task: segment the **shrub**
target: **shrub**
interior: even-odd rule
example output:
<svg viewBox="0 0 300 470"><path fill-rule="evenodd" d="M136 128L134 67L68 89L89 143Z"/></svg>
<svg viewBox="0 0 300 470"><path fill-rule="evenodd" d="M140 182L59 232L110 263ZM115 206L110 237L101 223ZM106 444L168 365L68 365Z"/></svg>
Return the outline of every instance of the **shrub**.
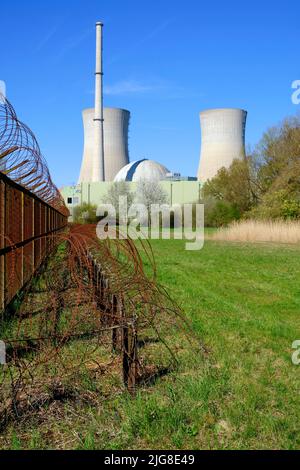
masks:
<svg viewBox="0 0 300 470"><path fill-rule="evenodd" d="M94 224L98 222L99 218L96 214L97 208L97 206L92 204L87 203L83 203L83 204L76 206L73 211L73 222L77 223L86 224Z"/></svg>
<svg viewBox="0 0 300 470"><path fill-rule="evenodd" d="M269 190L265 195L260 205L253 209L249 214L250 217L261 220L270 219L296 219L300 218L300 202L298 198L288 192L287 188L275 191Z"/></svg>
<svg viewBox="0 0 300 470"><path fill-rule="evenodd" d="M204 205L204 219L206 227L219 227L227 225L234 220L239 220L241 215L237 207L227 201L217 200L211 198L203 201Z"/></svg>

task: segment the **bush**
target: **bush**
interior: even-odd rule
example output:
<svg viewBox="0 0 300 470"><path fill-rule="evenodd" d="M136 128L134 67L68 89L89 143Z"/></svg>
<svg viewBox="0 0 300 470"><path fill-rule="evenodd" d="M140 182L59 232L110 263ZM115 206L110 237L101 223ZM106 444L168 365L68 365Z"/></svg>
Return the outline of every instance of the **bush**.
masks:
<svg viewBox="0 0 300 470"><path fill-rule="evenodd" d="M206 227L219 227L226 226L233 221L240 219L241 215L238 209L232 204L228 202L220 200L209 199L204 201L204 219Z"/></svg>
<svg viewBox="0 0 300 470"><path fill-rule="evenodd" d="M265 194L263 199L260 205L253 209L249 214L250 217L260 220L293 219L300 219L300 202L298 198L294 195L289 193L287 188L274 191L270 190Z"/></svg>
<svg viewBox="0 0 300 470"><path fill-rule="evenodd" d="M98 206L87 203L83 203L83 204L76 206L73 211L73 222L77 223L86 224L94 224L98 222L99 218L96 214L97 208L97 207Z"/></svg>
<svg viewBox="0 0 300 470"><path fill-rule="evenodd" d="M282 209L281 207L283 217L286 219L299 219L300 217L300 201L292 200L285 200L282 205Z"/></svg>

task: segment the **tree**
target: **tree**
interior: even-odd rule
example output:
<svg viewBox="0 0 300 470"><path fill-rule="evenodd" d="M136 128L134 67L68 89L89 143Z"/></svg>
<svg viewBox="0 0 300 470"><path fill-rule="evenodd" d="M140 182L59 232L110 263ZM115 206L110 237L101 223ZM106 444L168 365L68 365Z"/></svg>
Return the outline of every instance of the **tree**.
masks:
<svg viewBox="0 0 300 470"><path fill-rule="evenodd" d="M142 225L151 225L151 205L157 205L161 206L168 203L168 195L162 187L159 181L151 181L142 179L137 182L137 184L134 202L137 204L140 204L144 206L147 212L140 215L140 221ZM161 225L162 219L160 213L159 220Z"/></svg>
<svg viewBox="0 0 300 470"><path fill-rule="evenodd" d="M262 219L274 219L278 218L291 219L300 218L300 157L299 160L295 160L281 170L278 176L274 180L268 190L264 194L260 204L250 212L250 216Z"/></svg>
<svg viewBox="0 0 300 470"><path fill-rule="evenodd" d="M167 194L158 181L149 181L144 179L138 181L137 184L135 196L135 202L141 204L145 205L149 213L152 204L158 204L160 205L168 203L168 196Z"/></svg>
<svg viewBox="0 0 300 470"><path fill-rule="evenodd" d="M113 182L109 187L106 193L102 198L102 202L106 204L112 204L116 210L117 212L118 210L119 202L119 198L122 196L126 196L128 205L129 206L132 204L134 196L130 190L130 187L127 181L121 181L119 182Z"/></svg>
<svg viewBox="0 0 300 470"><path fill-rule="evenodd" d="M255 170L250 156L242 160L235 159L229 168L221 168L215 177L209 180L203 185L202 192L202 197L204 201L209 198L212 198L218 201L223 201L231 205L241 215L251 209L257 202L259 197L259 193L256 181Z"/></svg>
<svg viewBox="0 0 300 470"><path fill-rule="evenodd" d="M261 200L259 205L250 212L250 216L261 218L300 218L300 116L288 117L280 124L267 130L264 134L256 149L256 157L259 167L257 174L257 178L261 189Z"/></svg>
<svg viewBox="0 0 300 470"><path fill-rule="evenodd" d="M267 130L264 134L255 151L255 157L259 165L258 176L259 183L263 193L269 190L274 181L284 172L287 167L293 166L294 162L298 161L300 157L300 116L287 117L282 123Z"/></svg>
<svg viewBox="0 0 300 470"><path fill-rule="evenodd" d="M134 196L130 189L128 182L124 181L118 182L113 182L108 189L105 195L103 196L102 201L105 204L110 204L114 207L116 216L116 223L121 225L127 222L127 215L128 209L133 203Z"/></svg>

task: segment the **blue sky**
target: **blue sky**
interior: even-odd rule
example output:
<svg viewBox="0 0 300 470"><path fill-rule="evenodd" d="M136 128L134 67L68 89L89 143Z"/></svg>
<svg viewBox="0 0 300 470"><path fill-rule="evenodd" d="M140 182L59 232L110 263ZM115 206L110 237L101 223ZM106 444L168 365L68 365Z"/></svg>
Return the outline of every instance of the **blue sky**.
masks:
<svg viewBox="0 0 300 470"><path fill-rule="evenodd" d="M131 110L130 141L130 159L149 158L160 161L171 170L187 175L196 175L200 149L199 111L212 107L241 107L248 110L246 142L254 145L267 127L280 121L283 117L300 111L291 101L291 82L300 78L299 44L300 30L300 2L296 0L278 1L262 0L242 1L158 0L60 0L27 1L1 2L0 16L1 20L0 36L1 42L0 79L6 82L8 96L19 116L35 132L55 182L59 186L76 182L79 174L83 146L82 109L93 106L95 49L95 21L104 21L104 105L125 108Z"/></svg>

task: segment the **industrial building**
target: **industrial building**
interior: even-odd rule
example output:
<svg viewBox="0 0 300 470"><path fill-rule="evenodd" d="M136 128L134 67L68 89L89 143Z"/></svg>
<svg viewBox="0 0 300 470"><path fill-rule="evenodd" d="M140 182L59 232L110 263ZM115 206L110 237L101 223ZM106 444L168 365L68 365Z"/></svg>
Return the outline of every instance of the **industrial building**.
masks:
<svg viewBox="0 0 300 470"><path fill-rule="evenodd" d="M201 150L198 174L198 180L202 183L215 176L220 168L224 167L228 168L234 159L241 159L245 157L245 132L247 113L245 110L232 108L224 108L222 109L209 109L200 113L201 136Z"/></svg>
<svg viewBox="0 0 300 470"><path fill-rule="evenodd" d="M110 186L114 182L93 182L91 183L84 183L73 185L63 187L60 191L64 199L72 217L73 209L78 205L85 203L92 204L97 206L101 204ZM201 185L196 179L190 180L186 179L178 180L167 179L159 182L166 193L168 200L170 204L180 204L196 202L199 201ZM136 188L137 182L129 182L131 192L134 193Z"/></svg>

